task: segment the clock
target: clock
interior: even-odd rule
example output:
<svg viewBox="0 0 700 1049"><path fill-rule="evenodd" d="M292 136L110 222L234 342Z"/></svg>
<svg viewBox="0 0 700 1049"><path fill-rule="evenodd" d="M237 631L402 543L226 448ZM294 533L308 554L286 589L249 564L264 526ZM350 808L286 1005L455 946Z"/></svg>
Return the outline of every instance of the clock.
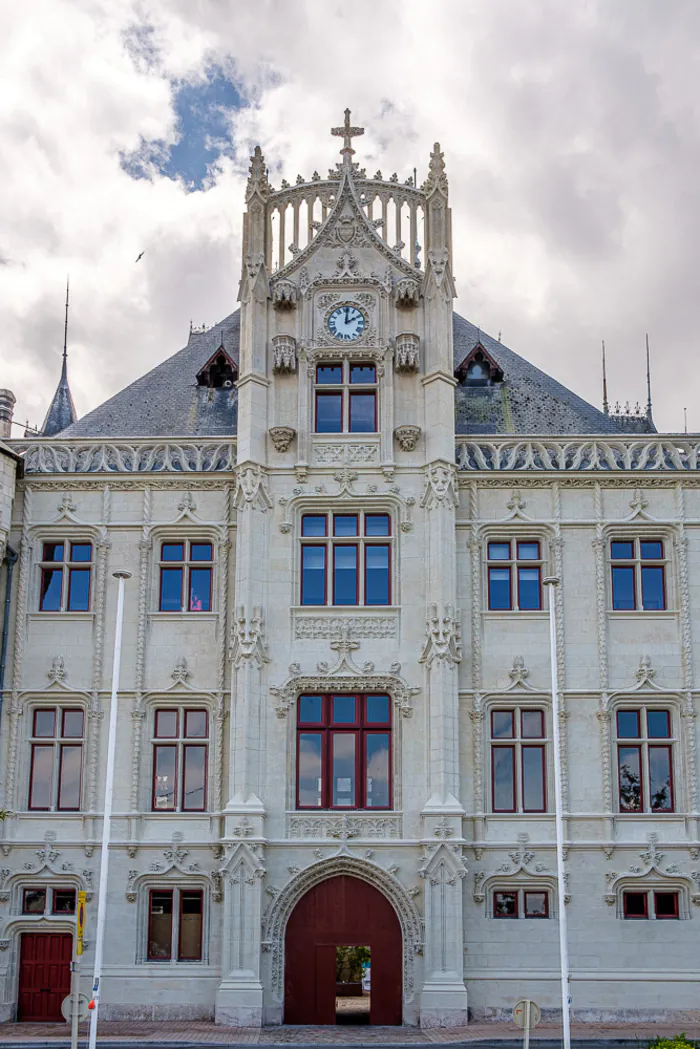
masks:
<svg viewBox="0 0 700 1049"><path fill-rule="evenodd" d="M328 318L328 329L333 337L342 341L353 341L360 337L364 330L366 323L364 314L359 308L351 304L342 304L334 309Z"/></svg>

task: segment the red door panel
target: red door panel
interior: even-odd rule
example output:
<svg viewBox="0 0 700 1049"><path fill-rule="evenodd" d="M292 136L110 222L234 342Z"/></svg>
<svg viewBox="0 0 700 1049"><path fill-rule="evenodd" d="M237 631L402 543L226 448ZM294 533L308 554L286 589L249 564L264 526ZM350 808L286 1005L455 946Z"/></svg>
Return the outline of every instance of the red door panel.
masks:
<svg viewBox="0 0 700 1049"><path fill-rule="evenodd" d="M18 1002L18 1021L46 1022L63 1020L60 1007L63 1000L70 990L70 964L72 956L72 935L63 933L24 933L21 938Z"/></svg>

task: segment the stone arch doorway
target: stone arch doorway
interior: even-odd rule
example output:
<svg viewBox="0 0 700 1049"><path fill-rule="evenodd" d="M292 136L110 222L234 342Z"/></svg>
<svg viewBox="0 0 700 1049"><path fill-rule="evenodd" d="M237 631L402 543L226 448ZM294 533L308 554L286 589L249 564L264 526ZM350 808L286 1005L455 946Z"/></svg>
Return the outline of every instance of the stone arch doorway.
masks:
<svg viewBox="0 0 700 1049"><path fill-rule="evenodd" d="M379 890L360 878L347 875L338 875L324 880L312 887L299 901L290 915L285 936L284 1022L288 1024L332 1024L336 1023L335 1004L335 950L337 946L368 946L371 952L372 991L369 1023L375 1025L400 1025L402 1021L402 937L401 926L392 904Z"/></svg>

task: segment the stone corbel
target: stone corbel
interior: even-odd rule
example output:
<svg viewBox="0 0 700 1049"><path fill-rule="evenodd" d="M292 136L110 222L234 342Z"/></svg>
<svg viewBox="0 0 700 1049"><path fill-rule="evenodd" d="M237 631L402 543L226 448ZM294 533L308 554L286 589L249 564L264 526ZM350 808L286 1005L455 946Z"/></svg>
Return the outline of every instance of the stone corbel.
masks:
<svg viewBox="0 0 700 1049"><path fill-rule="evenodd" d="M414 425L403 425L395 428L394 432L394 436L402 451L414 451L416 447L421 434L421 427Z"/></svg>
<svg viewBox="0 0 700 1049"><path fill-rule="evenodd" d="M290 373L296 371L297 349L296 339L292 336L287 334L279 334L272 337L273 353L273 371L276 373Z"/></svg>
<svg viewBox="0 0 700 1049"><path fill-rule="evenodd" d="M396 347L395 360L395 370L401 372L415 372L419 370L420 362L420 340L417 334L408 332L404 332L397 335L395 342Z"/></svg>
<svg viewBox="0 0 700 1049"><path fill-rule="evenodd" d="M276 451L283 453L288 450L296 436L296 430L290 427L284 426L276 426L269 429L270 436Z"/></svg>
<svg viewBox="0 0 700 1049"><path fill-rule="evenodd" d="M419 305L420 297L420 286L417 280L407 277L402 277L397 280L394 286L394 302L397 307L403 309L410 309L415 308Z"/></svg>
<svg viewBox="0 0 700 1049"><path fill-rule="evenodd" d="M295 284L290 280L285 278L274 282L272 288L272 295L273 305L276 310L286 310L295 309L297 304L297 289Z"/></svg>

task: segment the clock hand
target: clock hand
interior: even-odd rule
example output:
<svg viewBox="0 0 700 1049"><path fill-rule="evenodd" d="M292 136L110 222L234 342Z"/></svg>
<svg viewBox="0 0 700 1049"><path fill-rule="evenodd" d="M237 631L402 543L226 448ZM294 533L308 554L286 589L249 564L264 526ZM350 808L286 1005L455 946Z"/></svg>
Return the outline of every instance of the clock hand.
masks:
<svg viewBox="0 0 700 1049"><path fill-rule="evenodd" d="M349 313L350 309L349 307L345 307L345 321L346 325L350 323Z"/></svg>

